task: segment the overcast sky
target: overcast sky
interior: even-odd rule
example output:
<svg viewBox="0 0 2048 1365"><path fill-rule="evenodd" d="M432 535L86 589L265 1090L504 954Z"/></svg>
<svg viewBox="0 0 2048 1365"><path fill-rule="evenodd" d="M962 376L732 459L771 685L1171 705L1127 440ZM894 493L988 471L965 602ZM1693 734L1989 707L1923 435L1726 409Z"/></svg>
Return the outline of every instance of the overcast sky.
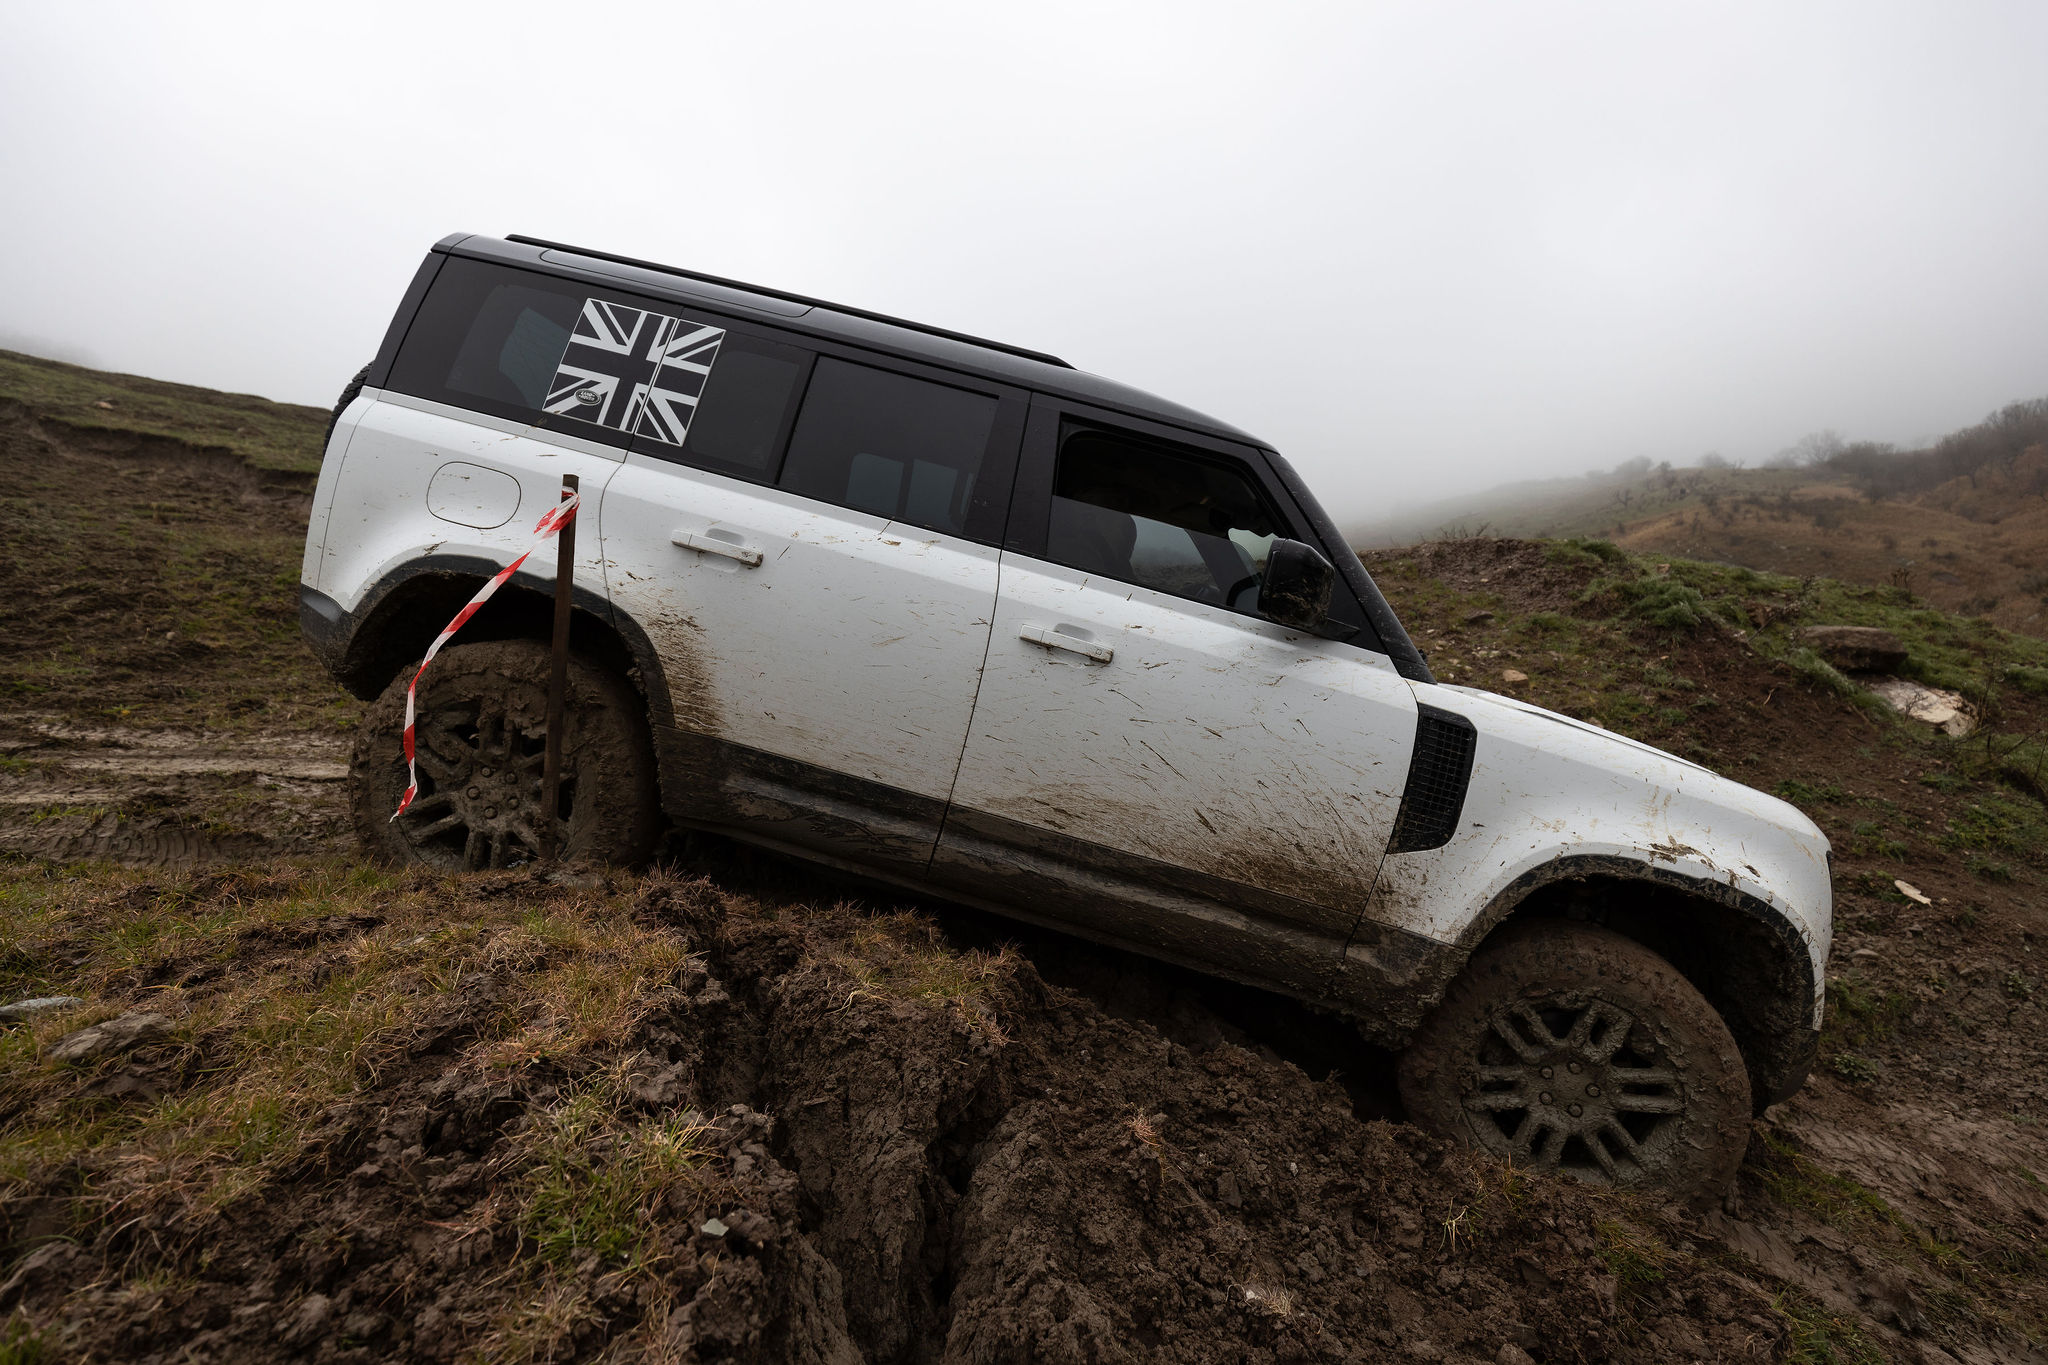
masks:
<svg viewBox="0 0 2048 1365"><path fill-rule="evenodd" d="M1024 344L1215 414L1277 444L1347 523L1448 490L1713 450L1753 462L1816 428L1899 442L1947 430L2048 386L2048 4L2012 3L1208 4L783 4L6 5L0 40L0 343L112 368L325 406L372 351L419 256L448 231L525 232L778 286Z"/></svg>

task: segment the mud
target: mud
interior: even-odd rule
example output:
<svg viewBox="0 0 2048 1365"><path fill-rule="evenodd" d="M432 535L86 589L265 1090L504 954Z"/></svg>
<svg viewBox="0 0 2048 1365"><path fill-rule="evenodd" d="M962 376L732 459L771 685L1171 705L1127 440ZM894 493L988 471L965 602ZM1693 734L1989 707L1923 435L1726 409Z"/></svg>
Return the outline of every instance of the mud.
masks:
<svg viewBox="0 0 2048 1365"><path fill-rule="evenodd" d="M654 988L630 1032L595 1050L506 1072L467 1046L523 984L514 954L452 992L375 1089L331 1106L283 1176L209 1217L165 1199L69 1226L70 1240L44 1241L64 1194L6 1202L4 1232L13 1265L0 1305L43 1327L48 1344L79 1360L710 1359L758 1361L1498 1360L1509 1345L1540 1360L1772 1360L1790 1338L1765 1288L1720 1264L1670 1209L1514 1175L1403 1126L1359 1119L1344 1089L1263 1054L1232 1030L1190 1047L1055 985L1012 956L971 1008L895 997L845 968L873 948L876 920L860 910L737 899L706 881L656 874L626 898L626 913L680 936L696 951L676 977ZM622 1076L642 1112L708 1114L716 1168L650 1211L659 1252L632 1275L598 1252L550 1270L505 1204L531 1170L520 1133L595 1075ZM141 1047L120 1064L128 1090L85 1075L104 1094L160 1091L196 1101L227 1067L198 1065L169 1042ZM529 875L489 874L460 883L421 883L450 917L480 918L479 899L520 898L538 907L573 893ZM369 917L319 922L294 940L309 972L383 930ZM228 970L259 970L283 944L257 935ZM68 1101L15 1084L5 1093L13 1111ZM263 883L227 878L211 894L263 898ZM1621 1257L1635 1247L1657 1257L1653 1283ZM558 1306L541 1320L524 1311L527 1298Z"/></svg>
<svg viewBox="0 0 2048 1365"><path fill-rule="evenodd" d="M0 1208L0 1304L57 1359L1048 1360L1566 1360L2039 1361L2048 1332L2048 1081L2044 1081L2042 854L2000 850L1996 864L1950 835L1987 804L2034 801L1971 776L1964 752L1900 739L1720 632L1628 644L1718 703L1702 724L1646 719L1640 736L1768 790L1794 780L1836 794L1806 805L1836 843L1838 930L1821 1067L1801 1093L1757 1121L1731 1208L1705 1217L1508 1173L1399 1124L1388 1062L1340 1024L1258 993L937 905L922 906L944 952L1021 945L977 1011L876 993L853 966L879 918L778 861L677 840L666 855L715 882L672 871L615 890L627 913L676 937L696 964L650 986L630 1030L508 1074L473 1054L477 1031L525 1002L518 960L451 988L397 1063L333 1109L292 1164L205 1219L168 1202L115 1220L76 1215L103 1172L71 1165L11 1186ZM157 444L82 441L16 407L0 412L0 527L23 552L0 563L0 849L18 857L203 865L348 852L339 766L360 707L326 682L297 642L292 601L304 492ZM545 1261L503 1211L529 1170L520 1137L596 1075L631 1076L643 1117L695 1113L715 1131L707 1179L647 1212L655 1259ZM1426 648L1512 655L1516 625L1534 613L1579 613L1587 576L1526 543L1475 541L1418 551L1432 598L1380 579ZM0 1075L0 1130L15 1130L52 1102L113 1114L207 1097L226 1082L207 1041L154 1043L61 1091L31 1057ZM93 995L106 1016L254 970L301 973L308 990L344 951L393 932L370 913L239 945L222 961L144 960ZM458 925L506 898L542 911L567 892L515 873L418 886ZM55 994L91 944L58 939L0 953L28 994ZM184 901L195 925L223 903L285 896L262 877L222 871ZM1538 658L1529 695L1560 706L1570 659ZM2048 727L2040 702L2015 694L1998 724L2015 734ZM1889 889L1903 875L1934 901L1919 907Z"/></svg>

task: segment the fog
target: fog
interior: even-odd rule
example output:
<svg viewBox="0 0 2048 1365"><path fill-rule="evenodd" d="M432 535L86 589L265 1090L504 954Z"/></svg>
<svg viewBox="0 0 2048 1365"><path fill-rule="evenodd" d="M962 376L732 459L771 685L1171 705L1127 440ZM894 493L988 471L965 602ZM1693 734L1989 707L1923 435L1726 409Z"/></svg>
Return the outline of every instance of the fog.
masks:
<svg viewBox="0 0 2048 1365"><path fill-rule="evenodd" d="M1902 442L1977 420L2004 402L2048 392L2048 5L1842 4L905 5L11 6L0 47L0 328L6 344L112 368L325 406L370 353L423 250L448 231L536 234L800 291L1030 346L1215 414L1287 451L1342 521L1494 482L1714 451L1754 462L1815 428Z"/></svg>

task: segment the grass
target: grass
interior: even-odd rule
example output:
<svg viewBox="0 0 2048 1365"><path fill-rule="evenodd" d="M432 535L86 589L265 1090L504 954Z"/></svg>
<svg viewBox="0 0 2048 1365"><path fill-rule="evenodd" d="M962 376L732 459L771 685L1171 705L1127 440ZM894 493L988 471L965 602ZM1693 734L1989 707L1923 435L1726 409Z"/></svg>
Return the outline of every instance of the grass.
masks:
<svg viewBox="0 0 2048 1365"><path fill-rule="evenodd" d="M324 1109L375 1086L421 1037L458 1028L464 1064L510 1072L617 1041L687 962L686 948L673 933L635 923L618 897L553 892L477 900L459 883L405 880L338 861L172 878L106 869L0 865L0 989L15 995L65 993L95 1002L0 1034L0 1092L13 1116L0 1149L0 1197L49 1187L60 1169L78 1173L71 1221L80 1229L167 1203L197 1231L211 1214L262 1186L300 1153ZM75 1078L40 1057L59 1036L125 1008L150 1008L178 1020L171 1037L150 1050L162 1078L162 1097L115 1106L90 1096L81 1084L122 1071L128 1059L103 1060ZM519 977L518 1005L466 993L466 984L488 974Z"/></svg>
<svg viewBox="0 0 2048 1365"><path fill-rule="evenodd" d="M322 409L96 370L9 351L0 351L0 400L11 399L83 431L108 430L167 437L195 445L225 448L256 468L300 472L317 471L328 414ZM347 375L335 379L337 396Z"/></svg>
<svg viewBox="0 0 2048 1365"><path fill-rule="evenodd" d="M636 1117L620 1096L615 1077L582 1087L565 1100L536 1115L519 1141L530 1166L519 1200L518 1227L547 1263L569 1270L589 1254L606 1264L636 1275L654 1267L660 1258L660 1238L649 1213L665 1207L671 1194L682 1188L700 1192L709 1182L717 1152L708 1142L715 1130L694 1113Z"/></svg>
<svg viewBox="0 0 2048 1365"><path fill-rule="evenodd" d="M42 1333L22 1318L16 1317L8 1322L4 1330L0 1332L0 1365L43 1365L54 1358Z"/></svg>
<svg viewBox="0 0 2048 1365"><path fill-rule="evenodd" d="M1887 1365L1887 1356L1850 1321L1830 1314L1817 1299L1802 1289L1787 1285L1776 1296L1772 1306L1789 1329L1792 1343L1782 1365Z"/></svg>
<svg viewBox="0 0 2048 1365"><path fill-rule="evenodd" d="M1911 1014L1913 998L1902 992L1873 988L1856 972L1829 979L1827 986L1828 1008L1824 1031L1825 1045L1852 1051L1889 1038Z"/></svg>
<svg viewBox="0 0 2048 1365"><path fill-rule="evenodd" d="M906 1001L949 1009L973 1028L997 1043L1005 1036L988 997L993 986L1012 975L1021 959L1007 945L992 953L975 948L961 953L945 944L933 922L908 912L865 920L845 946L826 951L824 961L846 974L853 984L846 997L849 1005L859 999Z"/></svg>

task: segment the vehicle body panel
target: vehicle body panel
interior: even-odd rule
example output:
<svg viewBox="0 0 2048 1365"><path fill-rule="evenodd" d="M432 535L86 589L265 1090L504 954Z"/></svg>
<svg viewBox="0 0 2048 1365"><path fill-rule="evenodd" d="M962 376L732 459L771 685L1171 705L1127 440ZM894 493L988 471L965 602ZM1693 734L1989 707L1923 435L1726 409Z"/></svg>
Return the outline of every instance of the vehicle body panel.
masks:
<svg viewBox="0 0 2048 1365"><path fill-rule="evenodd" d="M1415 703L1405 682L1372 657L1235 612L1007 553L986 670L953 801L956 807L1248 889L1265 893L1260 912L1329 939L1331 952L1340 951L1371 891L1405 779ZM1038 641L1047 633L1110 652L1107 661ZM1162 931L1140 910L1131 931L1150 939ZM1120 913L1107 898L1093 913L1114 917Z"/></svg>
<svg viewBox="0 0 2048 1365"><path fill-rule="evenodd" d="M1777 916L1796 934L1811 964L1813 1027L1819 1026L1832 928L1827 839L1797 808L1653 748L1506 697L1466 688L1417 686L1422 701L1462 713L1476 724L1478 739L1463 816L1452 840L1438 849L1388 856L1367 913L1370 921L1444 942L1472 945L1490 926L1487 913L1510 887L1535 885L1531 874L1567 855L1576 860L1609 860L1618 869L1643 868L1727 891Z"/></svg>
<svg viewBox="0 0 2048 1365"><path fill-rule="evenodd" d="M662 736L665 798L672 813L701 823L756 826L791 845L867 846L893 865L921 867L928 861L967 730L996 597L997 552L991 547L634 453L606 491L604 547L613 604L638 622L655 645L675 712L675 733Z"/></svg>
<svg viewBox="0 0 2048 1365"><path fill-rule="evenodd" d="M600 536L603 488L618 466L623 452L554 431L539 439L518 424L402 394L367 389L351 408L348 442L323 463L316 499L328 502L318 576L309 582L349 611L359 606L368 590L405 564L434 555L483 556L504 563L533 547L535 523L559 498L564 474L580 476L583 496L576 573L585 586L602 593L605 575ZM438 473L451 464L506 475L519 483L518 511L495 527L478 527L434 516L428 494ZM532 573L552 573L555 557L552 540L535 549L525 568Z"/></svg>

